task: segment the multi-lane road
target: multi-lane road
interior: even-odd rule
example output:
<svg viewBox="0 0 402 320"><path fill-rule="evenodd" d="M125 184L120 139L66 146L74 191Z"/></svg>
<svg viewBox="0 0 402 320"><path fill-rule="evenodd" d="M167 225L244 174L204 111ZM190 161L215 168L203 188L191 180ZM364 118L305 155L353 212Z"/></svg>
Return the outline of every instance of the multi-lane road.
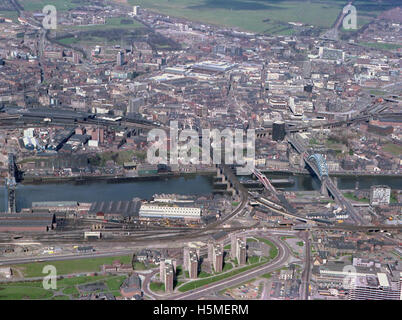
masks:
<svg viewBox="0 0 402 320"><path fill-rule="evenodd" d="M308 233L306 233L305 236L305 250L304 265L304 269L302 275L302 280L300 292L301 298L303 300L307 300L309 295L309 288L311 272L311 246Z"/></svg>

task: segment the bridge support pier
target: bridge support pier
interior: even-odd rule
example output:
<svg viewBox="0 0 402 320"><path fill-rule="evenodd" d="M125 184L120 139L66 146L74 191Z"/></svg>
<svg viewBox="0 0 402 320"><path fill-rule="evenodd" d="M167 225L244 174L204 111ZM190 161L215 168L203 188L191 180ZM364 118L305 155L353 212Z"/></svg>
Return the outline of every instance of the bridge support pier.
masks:
<svg viewBox="0 0 402 320"><path fill-rule="evenodd" d="M217 169L217 177L221 179L222 183L225 183L226 182L226 178L225 176L221 171L219 167Z"/></svg>
<svg viewBox="0 0 402 320"><path fill-rule="evenodd" d="M302 169L305 165L305 162L303 154L300 154L300 157L299 164Z"/></svg>
<svg viewBox="0 0 402 320"><path fill-rule="evenodd" d="M323 182L322 181L321 188L321 195L326 196L326 197L329 196L327 188L325 183Z"/></svg>
<svg viewBox="0 0 402 320"><path fill-rule="evenodd" d="M227 182L227 186L226 190L229 191L233 192L232 193L232 197L235 197L236 193L236 191L233 187L231 183L228 181Z"/></svg>

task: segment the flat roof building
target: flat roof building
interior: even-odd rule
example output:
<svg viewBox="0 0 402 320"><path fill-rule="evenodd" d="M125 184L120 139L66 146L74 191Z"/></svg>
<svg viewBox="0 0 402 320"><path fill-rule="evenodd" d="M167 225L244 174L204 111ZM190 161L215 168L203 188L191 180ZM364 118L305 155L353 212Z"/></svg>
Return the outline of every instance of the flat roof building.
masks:
<svg viewBox="0 0 402 320"><path fill-rule="evenodd" d="M54 213L29 213L27 214L15 213L13 214L0 214L0 232L46 232L52 229L56 226L56 221Z"/></svg>
<svg viewBox="0 0 402 320"><path fill-rule="evenodd" d="M141 205L141 200L137 198L130 201L104 201L94 202L89 209L88 216L93 216L95 219L97 213L103 213L105 219L115 219L119 220L128 219L137 219L139 216L139 212Z"/></svg>
<svg viewBox="0 0 402 320"><path fill-rule="evenodd" d="M151 204L142 204L139 213L139 218L171 218L180 219L199 220L201 217L201 208L189 207L166 206L162 206Z"/></svg>
<svg viewBox="0 0 402 320"><path fill-rule="evenodd" d="M389 281L387 273L378 273L375 275L357 276L355 279L354 284L350 291L349 298L351 300L400 300L401 296L401 285L400 281Z"/></svg>

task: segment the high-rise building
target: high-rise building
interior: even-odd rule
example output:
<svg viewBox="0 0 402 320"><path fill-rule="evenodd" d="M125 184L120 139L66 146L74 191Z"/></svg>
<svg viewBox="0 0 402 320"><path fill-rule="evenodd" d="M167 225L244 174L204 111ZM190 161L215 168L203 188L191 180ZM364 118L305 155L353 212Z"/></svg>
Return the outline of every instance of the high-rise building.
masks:
<svg viewBox="0 0 402 320"><path fill-rule="evenodd" d="M121 51L120 50L117 54L117 64L118 66L122 66L124 63L124 53Z"/></svg>
<svg viewBox="0 0 402 320"><path fill-rule="evenodd" d="M237 240L237 236L236 234L232 234L230 235L231 243L231 257L233 260L236 256Z"/></svg>
<svg viewBox="0 0 402 320"><path fill-rule="evenodd" d="M190 260L188 260L190 248L186 247L184 247L183 252L183 266L185 271L188 271L189 270L189 266L188 261Z"/></svg>
<svg viewBox="0 0 402 320"><path fill-rule="evenodd" d="M213 265L215 272L222 272L223 268L223 249L222 245L217 245L213 247Z"/></svg>
<svg viewBox="0 0 402 320"><path fill-rule="evenodd" d="M99 141L99 143L103 144L104 140L104 129L102 128L95 128L90 132L91 138L91 140Z"/></svg>
<svg viewBox="0 0 402 320"><path fill-rule="evenodd" d="M247 255L246 254L246 242L239 238L237 241L236 256L237 260L239 265L243 265L246 264Z"/></svg>
<svg viewBox="0 0 402 320"><path fill-rule="evenodd" d="M245 236L241 236L235 233L230 235L231 243L231 257L232 259L237 258L237 251L238 243L238 239L241 239L245 244L246 242L246 238Z"/></svg>
<svg viewBox="0 0 402 320"><path fill-rule="evenodd" d="M198 248L191 248L185 247L183 251L183 260L184 270L189 272L189 277L193 279L197 278L198 276L198 263L200 252Z"/></svg>
<svg viewBox="0 0 402 320"><path fill-rule="evenodd" d="M275 141L283 141L285 137L286 132L285 129L285 123L282 121L276 121L273 123L272 134L272 139Z"/></svg>
<svg viewBox="0 0 402 320"><path fill-rule="evenodd" d="M133 98L129 99L129 104L127 110L127 114L132 115L140 114L139 113L139 109L140 107L145 105L145 103L144 98L140 97L136 98Z"/></svg>
<svg viewBox="0 0 402 320"><path fill-rule="evenodd" d="M215 245L213 241L210 241L208 244L208 258L212 263L213 259L213 253L214 247Z"/></svg>
<svg viewBox="0 0 402 320"><path fill-rule="evenodd" d="M304 113L304 109L303 105L298 97L289 97L289 101L288 106L290 110L292 113L292 117L298 117L300 120ZM304 86L303 89L304 91Z"/></svg>
<svg viewBox="0 0 402 320"><path fill-rule="evenodd" d="M73 52L73 63L75 64L79 64L80 62L80 56L77 52Z"/></svg>
<svg viewBox="0 0 402 320"><path fill-rule="evenodd" d="M165 259L161 259L160 262L160 280L163 281L165 280L165 270L166 268Z"/></svg>
<svg viewBox="0 0 402 320"><path fill-rule="evenodd" d="M164 282L165 288L165 292L173 292L174 278L174 273L173 269L171 265L168 266L170 267L166 267L165 270L165 277Z"/></svg>
<svg viewBox="0 0 402 320"><path fill-rule="evenodd" d="M189 258L189 263L188 261L189 267L189 277L192 279L196 279L198 276L198 259L197 255L195 251L190 251Z"/></svg>
<svg viewBox="0 0 402 320"><path fill-rule="evenodd" d="M140 6L133 6L133 15L136 16L138 15L140 10Z"/></svg>
<svg viewBox="0 0 402 320"><path fill-rule="evenodd" d="M160 262L160 280L164 283L166 292L172 292L173 290L173 285L176 273L176 260L174 259L161 259Z"/></svg>
<svg viewBox="0 0 402 320"><path fill-rule="evenodd" d="M217 272L222 272L223 266L223 252L224 254L223 245L221 244L216 244L212 241L208 243L208 259L212 265L216 273Z"/></svg>

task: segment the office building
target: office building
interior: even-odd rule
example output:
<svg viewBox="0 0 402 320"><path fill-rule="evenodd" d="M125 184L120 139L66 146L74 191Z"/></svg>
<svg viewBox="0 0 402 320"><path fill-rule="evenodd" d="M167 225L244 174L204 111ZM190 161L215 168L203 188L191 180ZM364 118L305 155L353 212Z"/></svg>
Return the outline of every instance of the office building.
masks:
<svg viewBox="0 0 402 320"><path fill-rule="evenodd" d="M285 137L286 132L285 129L285 123L282 121L277 121L273 123L272 134L272 139L275 141L283 141Z"/></svg>
<svg viewBox="0 0 402 320"><path fill-rule="evenodd" d="M390 203L391 189L390 187L386 186L372 186L370 189L370 203L372 206L385 205Z"/></svg>
<svg viewBox="0 0 402 320"><path fill-rule="evenodd" d="M140 107L145 105L145 103L144 98L140 97L136 98L132 98L129 100L129 104L127 110L127 114L130 115L138 115L139 113L139 109Z"/></svg>

